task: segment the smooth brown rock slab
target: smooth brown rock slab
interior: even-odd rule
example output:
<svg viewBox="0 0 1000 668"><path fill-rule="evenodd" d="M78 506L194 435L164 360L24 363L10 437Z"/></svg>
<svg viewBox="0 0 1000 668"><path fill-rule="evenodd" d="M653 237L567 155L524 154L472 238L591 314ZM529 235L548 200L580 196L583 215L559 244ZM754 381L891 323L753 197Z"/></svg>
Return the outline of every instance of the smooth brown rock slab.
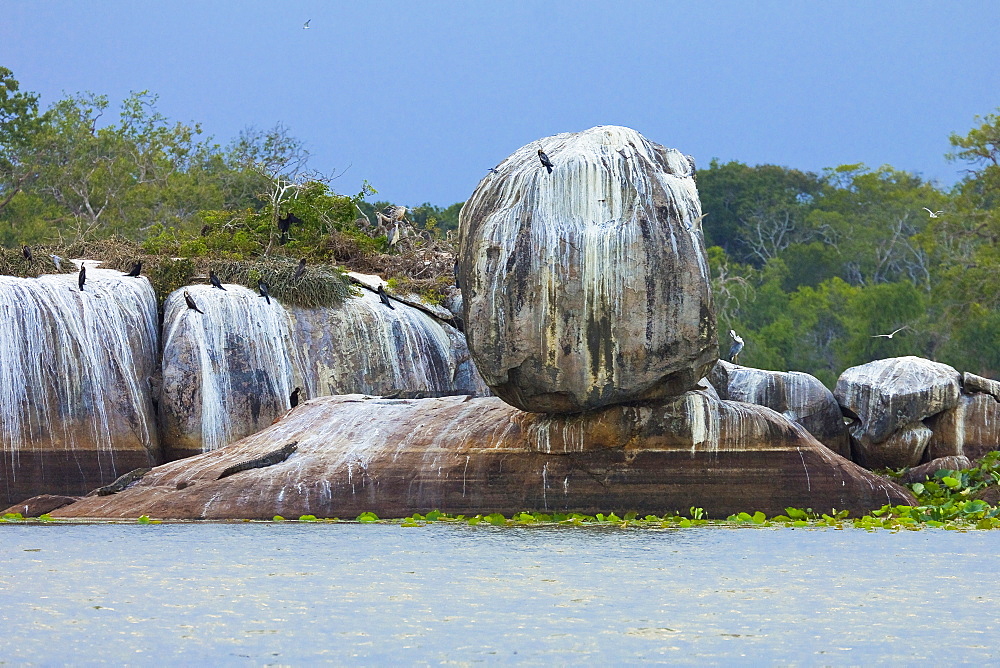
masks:
<svg viewBox="0 0 1000 668"><path fill-rule="evenodd" d="M75 502L81 497L75 496L58 495L48 494L42 494L27 499L4 510L0 511L0 515L20 513L24 517L36 517Z"/></svg>
<svg viewBox="0 0 1000 668"><path fill-rule="evenodd" d="M717 359L717 341L693 161L678 151L651 142L633 129L615 126L604 126L544 138L518 150L482 180L461 210L460 221L459 281L463 296L465 330L475 365L496 395L525 411L570 413L626 402L680 394L693 388ZM555 165L550 174L540 162L537 151L541 146Z"/></svg>
<svg viewBox="0 0 1000 668"><path fill-rule="evenodd" d="M841 456L850 457L850 438L841 410L833 394L816 377L800 372L779 372L740 366L721 360L715 366L708 378L719 392L721 398L765 406L781 413L790 420L802 426L822 443Z"/></svg>
<svg viewBox="0 0 1000 668"><path fill-rule="evenodd" d="M388 400L355 395L323 397L300 406L272 427L219 450L156 467L135 485L113 496L87 498L53 513L61 517L229 519L313 516L350 518L371 510L381 517L400 517L436 509L452 513L543 511L665 513L701 506L714 519L742 510L780 514L788 505L819 510L846 509L859 513L885 504L915 503L905 490L834 454L803 430L767 408L716 400L701 392L692 392L657 406L617 406L581 415L549 416L518 411L497 398L452 397L416 400ZM219 480L220 473L232 465L262 456L295 440L298 448L280 464L243 471Z"/></svg>
<svg viewBox="0 0 1000 668"><path fill-rule="evenodd" d="M933 477L936 472L940 470L945 470L954 471L972 468L970 460L963 456L948 456L938 458L926 463L912 468L905 472L900 478L903 482L908 483L923 482Z"/></svg>
<svg viewBox="0 0 1000 668"><path fill-rule="evenodd" d="M931 418L926 421L933 433L928 445L929 456L933 458L955 455L964 455L972 461L976 461L991 451L1000 449L1000 404L991 394L962 395L958 405Z"/></svg>
<svg viewBox="0 0 1000 668"><path fill-rule="evenodd" d="M1000 382L995 380L982 377L968 372L963 372L962 383L963 391L968 394L981 393L989 394L995 399L1000 400Z"/></svg>

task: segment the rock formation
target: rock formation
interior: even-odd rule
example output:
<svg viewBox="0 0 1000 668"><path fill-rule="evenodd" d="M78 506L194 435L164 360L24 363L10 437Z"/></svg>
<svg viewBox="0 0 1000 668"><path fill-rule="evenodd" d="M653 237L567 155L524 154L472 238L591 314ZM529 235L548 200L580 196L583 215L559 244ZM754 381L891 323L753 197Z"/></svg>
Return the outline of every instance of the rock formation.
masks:
<svg viewBox="0 0 1000 668"><path fill-rule="evenodd" d="M859 422L850 426L854 460L869 468L915 466L921 462L931 434L921 421L958 405L960 394L960 374L950 366L911 356L879 360L848 369L840 376L834 393L839 403L859 416Z"/></svg>
<svg viewBox="0 0 1000 668"><path fill-rule="evenodd" d="M462 333L421 310L399 303L392 311L381 305L377 296L367 289L337 308L313 309L285 307L272 297L270 305L251 290L232 284L224 291L205 286L186 287L204 314L188 309L179 290L168 297L164 307L163 385L160 409L163 439L171 457L182 457L213 450L267 427L290 407L289 397L295 386L304 388L304 398L347 393L388 394L402 390L482 395L488 392L470 359Z"/></svg>
<svg viewBox="0 0 1000 668"><path fill-rule="evenodd" d="M574 412L625 402L679 394L693 387L717 359L717 346L707 264L700 225L701 211L694 179L693 162L679 152L653 143L627 127L601 126L583 132L554 135L519 149L482 180L460 213L459 276L469 348L479 370L491 389L507 402L528 412ZM550 175L538 161L540 145L555 165Z"/></svg>
<svg viewBox="0 0 1000 668"><path fill-rule="evenodd" d="M934 458L963 455L972 461L976 461L990 451L1000 449L1000 403L990 394L977 393L969 395L963 394L955 407L944 411L926 421L933 433L928 442L928 457ZM970 389L970 384L965 384L966 390Z"/></svg>
<svg viewBox="0 0 1000 668"><path fill-rule="evenodd" d="M10 504L41 493L78 495L111 481L129 470L161 462L151 388L156 372L158 341L156 297L147 279L124 278L120 272L90 267L85 291L79 291L76 274L47 275L28 279L0 275L0 499Z"/></svg>
<svg viewBox="0 0 1000 668"><path fill-rule="evenodd" d="M839 455L850 458L850 438L841 410L833 394L816 377L800 372L778 372L740 366L721 360L713 368L709 378L721 398L766 406L782 414L790 420L802 426L818 440Z"/></svg>
<svg viewBox="0 0 1000 668"><path fill-rule="evenodd" d="M496 398L452 397L416 400L392 400L353 395L318 398L300 407L269 428L222 449L157 467L133 486L112 496L88 497L52 512L59 517L257 518L314 516L352 518L367 510L384 517L399 517L435 509L453 513L515 512L526 509L591 513L611 510L661 514L701 506L713 519L744 510L778 514L787 506L809 507L824 512L847 509L856 514L887 504L914 504L907 491L832 453L803 430L768 408L718 400L697 390L665 401L641 406L615 406L577 415L544 415L519 411ZM218 479L221 472L238 463L259 458L292 441L298 446L284 461Z"/></svg>

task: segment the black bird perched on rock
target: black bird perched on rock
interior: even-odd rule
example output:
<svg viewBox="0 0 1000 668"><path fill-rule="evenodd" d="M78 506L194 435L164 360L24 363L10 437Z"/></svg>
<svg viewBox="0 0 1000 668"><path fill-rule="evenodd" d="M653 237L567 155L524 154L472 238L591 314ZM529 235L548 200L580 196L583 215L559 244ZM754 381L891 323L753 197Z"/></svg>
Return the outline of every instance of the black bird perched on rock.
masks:
<svg viewBox="0 0 1000 668"><path fill-rule="evenodd" d="M384 290L382 285L379 285L377 290L381 303L383 304L392 310L394 309L387 295Z"/></svg>
<svg viewBox="0 0 1000 668"><path fill-rule="evenodd" d="M540 160L542 165L547 168L548 173L552 173L554 165L553 164L545 152L540 148L538 150L538 156Z"/></svg>
<svg viewBox="0 0 1000 668"><path fill-rule="evenodd" d="M289 400L291 408L295 408L299 402L299 396L301 389L300 387L296 387L289 396Z"/></svg>
<svg viewBox="0 0 1000 668"><path fill-rule="evenodd" d="M26 245L24 245L22 251L25 258L28 262L33 262L33 257L31 249Z"/></svg>
<svg viewBox="0 0 1000 668"><path fill-rule="evenodd" d="M133 266L130 272L125 275L131 277L139 277L141 272L142 266L142 261L137 261Z"/></svg>
<svg viewBox="0 0 1000 668"><path fill-rule="evenodd" d="M744 347L744 340L731 328L730 333L734 341L729 353L729 358L732 363L737 363L738 356Z"/></svg>
<svg viewBox="0 0 1000 668"><path fill-rule="evenodd" d="M307 259L302 257L293 275L293 280L298 280L303 274L305 270Z"/></svg>
<svg viewBox="0 0 1000 668"><path fill-rule="evenodd" d="M80 291L83 291L86 280L86 276L85 265L81 265L80 271L78 277L78 283Z"/></svg>
<svg viewBox="0 0 1000 668"><path fill-rule="evenodd" d="M280 234L279 244L283 245L286 244L289 239L288 234L291 224L296 223L300 223L303 221L290 212L278 219L278 226Z"/></svg>
<svg viewBox="0 0 1000 668"><path fill-rule="evenodd" d="M262 279L258 280L258 285L260 296L266 299L267 304L270 304L269 291L268 286Z"/></svg>
<svg viewBox="0 0 1000 668"><path fill-rule="evenodd" d="M221 282L218 277L215 273L214 270L210 270L209 280L213 287L220 289L225 291L226 289L222 286Z"/></svg>
<svg viewBox="0 0 1000 668"><path fill-rule="evenodd" d="M197 306L195 302L187 290L185 290L184 295L185 299L188 309L194 310L199 313L204 314Z"/></svg>

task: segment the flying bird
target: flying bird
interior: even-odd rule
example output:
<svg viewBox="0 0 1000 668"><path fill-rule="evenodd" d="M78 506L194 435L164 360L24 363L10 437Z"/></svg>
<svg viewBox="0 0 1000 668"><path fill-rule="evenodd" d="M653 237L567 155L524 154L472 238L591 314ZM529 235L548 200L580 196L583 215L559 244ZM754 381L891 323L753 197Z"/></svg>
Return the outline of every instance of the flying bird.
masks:
<svg viewBox="0 0 1000 668"><path fill-rule="evenodd" d="M198 313L205 314L197 306L195 302L187 290L185 290L184 295L185 299L188 309L197 311Z"/></svg>
<svg viewBox="0 0 1000 668"><path fill-rule="evenodd" d="M86 280L86 276L85 265L81 265L80 271L78 277L78 283L80 291L83 291Z"/></svg>
<svg viewBox="0 0 1000 668"><path fill-rule="evenodd" d="M22 251L25 258L28 262L33 262L33 257L31 249L26 245L24 245Z"/></svg>
<svg viewBox="0 0 1000 668"><path fill-rule="evenodd" d="M52 254L50 256L57 271L61 271L62 269L61 263L63 258L59 256Z"/></svg>
<svg viewBox="0 0 1000 668"><path fill-rule="evenodd" d="M125 275L131 277L139 277L141 272L142 266L142 261L137 261L133 266L130 272Z"/></svg>
<svg viewBox="0 0 1000 668"><path fill-rule="evenodd" d="M552 173L554 165L553 164L545 152L540 148L539 148L537 152L539 158L542 165L547 168L548 173Z"/></svg>
<svg viewBox="0 0 1000 668"><path fill-rule="evenodd" d="M926 207L922 207L924 210L928 212L930 218L938 218L939 214L943 214L943 210L933 211Z"/></svg>
<svg viewBox="0 0 1000 668"><path fill-rule="evenodd" d="M260 296L265 298L267 304L270 304L269 291L268 285L261 279L258 280L258 285Z"/></svg>
<svg viewBox="0 0 1000 668"><path fill-rule="evenodd" d="M289 397L289 401L291 408L295 408L299 402L299 396L301 389L300 387L296 387L291 393Z"/></svg>
<svg viewBox="0 0 1000 668"><path fill-rule="evenodd" d="M737 363L738 356L743 349L745 344L743 338L738 335L735 331L731 329L730 334L734 341L733 345L731 346L729 354L730 362Z"/></svg>
<svg viewBox="0 0 1000 668"><path fill-rule="evenodd" d="M709 214L707 213L703 213L690 224L687 225L687 229L692 230L695 225L699 225L704 218Z"/></svg>
<svg viewBox="0 0 1000 668"><path fill-rule="evenodd" d="M222 286L221 282L218 277L215 273L214 270L210 270L209 280L213 287L226 291L226 289Z"/></svg>
<svg viewBox="0 0 1000 668"><path fill-rule="evenodd" d="M385 292L382 285L379 285L377 290L381 303L383 304L392 310L394 309L388 296Z"/></svg>
<svg viewBox="0 0 1000 668"><path fill-rule="evenodd" d="M299 263L293 275L293 280L298 280L304 273L307 261L306 258L302 258Z"/></svg>
<svg viewBox="0 0 1000 668"><path fill-rule="evenodd" d="M306 21L302 27L302 29L310 29L311 26L309 25L311 21L311 19L310 19Z"/></svg>
<svg viewBox="0 0 1000 668"><path fill-rule="evenodd" d="M888 334L879 334L871 336L871 338L885 337L885 338L893 339L894 335L903 330L909 327L905 325L899 328Z"/></svg>
<svg viewBox="0 0 1000 668"><path fill-rule="evenodd" d="M499 171L494 167L492 167L488 169L488 173L497 174L499 174Z"/></svg>

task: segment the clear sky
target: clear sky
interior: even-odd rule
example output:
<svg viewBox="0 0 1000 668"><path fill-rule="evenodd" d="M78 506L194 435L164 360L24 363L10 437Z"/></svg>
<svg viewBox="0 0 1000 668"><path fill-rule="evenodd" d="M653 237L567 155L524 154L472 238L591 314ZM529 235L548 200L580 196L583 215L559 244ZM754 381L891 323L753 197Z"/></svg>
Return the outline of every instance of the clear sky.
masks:
<svg viewBox="0 0 1000 668"><path fill-rule="evenodd" d="M0 64L12 70L24 89L40 93L45 106L66 93L89 91L108 95L115 105L131 91L147 89L160 95L159 110L173 120L199 122L221 144L249 125L264 129L282 121L312 152L311 166L324 172L349 170L333 184L336 191L354 194L366 178L380 191L376 197L411 206L426 202L445 206L466 199L486 171L520 146L551 134L610 124L631 126L653 141L693 154L702 167L714 158L815 170L846 163L889 164L950 186L961 167L944 160L950 132L967 133L977 116L994 112L1000 104L1000 0L973 2L819 2L547 0L543 2L294 1L186 2L0 0Z"/></svg>

